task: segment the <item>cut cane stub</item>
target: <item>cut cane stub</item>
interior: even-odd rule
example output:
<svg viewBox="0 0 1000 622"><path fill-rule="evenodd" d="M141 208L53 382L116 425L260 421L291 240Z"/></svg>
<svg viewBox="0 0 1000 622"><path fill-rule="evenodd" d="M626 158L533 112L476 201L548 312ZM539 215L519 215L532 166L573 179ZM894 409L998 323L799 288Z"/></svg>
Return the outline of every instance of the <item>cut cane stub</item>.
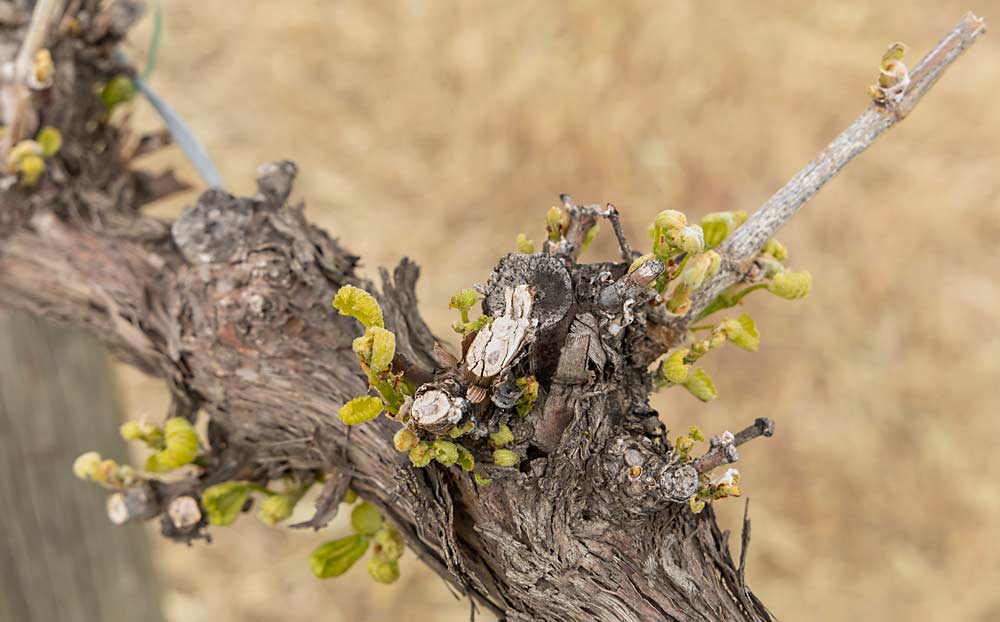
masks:
<svg viewBox="0 0 1000 622"><path fill-rule="evenodd" d="M437 434L443 434L461 422L467 411L468 401L463 398L453 397L444 390L436 389L431 389L419 393L415 398L409 412L413 426Z"/></svg>
<svg viewBox="0 0 1000 622"><path fill-rule="evenodd" d="M201 522L202 514L196 499L191 496L185 495L174 498L169 504L167 513L170 521L178 530L187 530Z"/></svg>
<svg viewBox="0 0 1000 622"><path fill-rule="evenodd" d="M479 331L470 346L466 355L466 369L474 382L478 383L489 382L512 364L526 341L533 324L531 317L533 298L530 288L523 284L505 290L505 313Z"/></svg>

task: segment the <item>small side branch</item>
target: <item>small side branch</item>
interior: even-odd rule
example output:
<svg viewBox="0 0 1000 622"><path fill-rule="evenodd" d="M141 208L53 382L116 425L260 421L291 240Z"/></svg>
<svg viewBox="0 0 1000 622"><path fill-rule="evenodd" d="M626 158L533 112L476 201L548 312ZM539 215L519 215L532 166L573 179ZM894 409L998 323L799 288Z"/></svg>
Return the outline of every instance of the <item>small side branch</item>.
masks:
<svg viewBox="0 0 1000 622"><path fill-rule="evenodd" d="M853 159L864 151L887 130L906 117L949 66L985 31L985 21L969 12L910 73L910 84L897 103L874 102L816 158L801 170L779 190L717 249L723 258L723 270L696 292L689 312L677 321L681 328L688 326L722 291L740 280L750 268L753 259L771 237L819 190Z"/></svg>
<svg viewBox="0 0 1000 622"><path fill-rule="evenodd" d="M736 462L739 458L737 447L759 436L769 437L773 435L775 426L773 420L766 418L759 418L751 425L734 435L728 433L711 438L711 447L704 455L694 462L694 468L699 474L709 472L720 465Z"/></svg>

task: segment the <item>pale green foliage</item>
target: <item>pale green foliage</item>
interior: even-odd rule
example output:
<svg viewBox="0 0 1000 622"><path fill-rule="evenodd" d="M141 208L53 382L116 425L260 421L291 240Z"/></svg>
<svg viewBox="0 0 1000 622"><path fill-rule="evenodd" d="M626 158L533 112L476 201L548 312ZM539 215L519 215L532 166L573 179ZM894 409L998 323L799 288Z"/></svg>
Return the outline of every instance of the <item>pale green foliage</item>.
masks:
<svg viewBox="0 0 1000 622"><path fill-rule="evenodd" d="M402 427L394 434L393 443L396 450L401 452L410 450L417 446L420 440L416 433L407 427Z"/></svg>
<svg viewBox="0 0 1000 622"><path fill-rule="evenodd" d="M793 300L801 298L808 294L811 287L811 274L807 271L803 271L793 272L789 271L776 274L771 282L767 287L769 291L782 298Z"/></svg>
<svg viewBox="0 0 1000 622"><path fill-rule="evenodd" d="M690 393L702 401L706 402L714 400L719 396L713 382L706 372L701 368L695 368L688 376L683 385Z"/></svg>
<svg viewBox="0 0 1000 622"><path fill-rule="evenodd" d="M516 238L515 245L517 252L523 254L533 254L537 251L533 240L528 239L524 233L519 233Z"/></svg>
<svg viewBox="0 0 1000 622"><path fill-rule="evenodd" d="M563 207L552 206L548 211L546 217L546 224L548 239L553 242L559 242L565 235L568 230L570 222L570 216L568 211Z"/></svg>
<svg viewBox="0 0 1000 622"><path fill-rule="evenodd" d="M220 483L206 488L202 495L202 504L206 511L210 525L223 526L232 524L236 520L249 497L250 488L247 483L234 481Z"/></svg>
<svg viewBox="0 0 1000 622"><path fill-rule="evenodd" d="M463 446L457 444L458 456L456 463L463 471L468 472L473 470L475 466L475 460L473 454Z"/></svg>
<svg viewBox="0 0 1000 622"><path fill-rule="evenodd" d="M36 139L40 146L42 151L41 155L45 158L51 158L59 151L62 145L62 136L58 129L51 126L46 126L37 134Z"/></svg>
<svg viewBox="0 0 1000 622"><path fill-rule="evenodd" d="M733 211L731 212L718 212L707 214L702 218L701 223L704 234L705 247L710 249L716 247L738 227L746 221L748 215L743 211Z"/></svg>
<svg viewBox="0 0 1000 622"><path fill-rule="evenodd" d="M309 559L310 569L317 578L323 579L342 575L354 565L364 554L367 550L369 545L369 539L361 534L355 534L323 544L313 551Z"/></svg>
<svg viewBox="0 0 1000 622"><path fill-rule="evenodd" d="M749 315L744 313L737 318L727 320L720 324L720 327L730 342L739 347L749 351L757 351L760 343L760 337L753 320Z"/></svg>
<svg viewBox="0 0 1000 622"><path fill-rule="evenodd" d="M366 330L372 334L371 345L371 352L369 366L372 372L376 374L389 369L395 354L395 349L396 341L394 333L380 327L372 326Z"/></svg>
<svg viewBox="0 0 1000 622"><path fill-rule="evenodd" d="M686 381L690 370L690 365L686 364L684 359L689 354L689 349L685 348L681 348L671 353L661 364L661 373L664 378L670 382L679 384Z"/></svg>
<svg viewBox="0 0 1000 622"><path fill-rule="evenodd" d="M164 427L164 448L149 457L146 463L146 470L152 472L160 472L172 470L191 463L197 456L199 445L197 434L191 423L182 417L175 417L167 420Z"/></svg>
<svg viewBox="0 0 1000 622"><path fill-rule="evenodd" d="M524 392L518 399L515 406L515 410L519 416L524 416L531 412L538 397L539 388L539 384L534 376L527 376L516 379L516 386Z"/></svg>
<svg viewBox="0 0 1000 622"><path fill-rule="evenodd" d="M503 448L514 440L514 435L508 426L504 424L500 424L498 431L490 434L489 437L495 448Z"/></svg>
<svg viewBox="0 0 1000 622"><path fill-rule="evenodd" d="M376 507L367 501L363 501L352 509L351 518L351 523L352 527L357 533L369 536L373 535L382 527L383 521L381 514Z"/></svg>
<svg viewBox="0 0 1000 622"><path fill-rule="evenodd" d="M351 285L345 285L339 289L333 301L333 305L341 314L353 317L360 321L366 328L374 326L385 328L381 309L374 297L366 291Z"/></svg>
<svg viewBox="0 0 1000 622"><path fill-rule="evenodd" d="M506 449L496 449L493 453L494 464L503 467L513 467L519 464L520 458L517 453Z"/></svg>
<svg viewBox="0 0 1000 622"><path fill-rule="evenodd" d="M473 476L475 482L478 486L487 487L491 485L493 481L492 479L484 477L480 473L476 472Z"/></svg>
<svg viewBox="0 0 1000 622"><path fill-rule="evenodd" d="M432 455L434 460L445 466L450 466L456 463L459 458L459 453L458 446L452 441L443 439L439 439L432 442Z"/></svg>
<svg viewBox="0 0 1000 622"><path fill-rule="evenodd" d="M290 517L298 500L298 496L287 494L275 494L268 497L262 502L258 516L263 523L272 526Z"/></svg>
<svg viewBox="0 0 1000 622"><path fill-rule="evenodd" d="M412 464L416 467L425 467L434 459L434 455L432 443L427 441L422 441L410 450L409 454L409 458Z"/></svg>
<svg viewBox="0 0 1000 622"><path fill-rule="evenodd" d="M348 425L354 425L361 424L376 418L383 411L383 403L381 399L369 396L352 399L341 407L338 413L340 420Z"/></svg>

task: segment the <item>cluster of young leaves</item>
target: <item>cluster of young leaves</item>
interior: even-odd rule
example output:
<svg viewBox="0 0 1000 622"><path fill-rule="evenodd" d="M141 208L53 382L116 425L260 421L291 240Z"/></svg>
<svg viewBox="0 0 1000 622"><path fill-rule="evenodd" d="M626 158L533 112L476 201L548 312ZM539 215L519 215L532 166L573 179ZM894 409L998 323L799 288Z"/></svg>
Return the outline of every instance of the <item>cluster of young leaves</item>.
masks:
<svg viewBox="0 0 1000 622"><path fill-rule="evenodd" d="M8 154L6 165L8 170L20 174L20 182L27 187L34 186L41 177L46 168L46 160L53 158L58 152L62 145L62 135L55 127L48 126L41 129L34 139L26 139L20 141L12 147Z"/></svg>
<svg viewBox="0 0 1000 622"><path fill-rule="evenodd" d="M289 518L292 514L296 505L310 488L313 482L300 483L290 478L285 481L283 492L276 492L255 483L242 481L228 481L210 486L203 491L201 501L209 523L214 526L227 526L234 523L247 505L254 491L264 497L257 515L260 520L269 526L273 526Z"/></svg>
<svg viewBox="0 0 1000 622"><path fill-rule="evenodd" d="M492 317L485 315L481 315L474 321L470 321L469 317L469 313L472 308L479 300L479 296L475 290L471 288L465 288L450 298L449 308L456 309L460 312L461 316L460 320L453 323L452 327L456 332L464 335L477 332L492 321Z"/></svg>
<svg viewBox="0 0 1000 622"><path fill-rule="evenodd" d="M688 225L686 217L680 212L668 210L659 213L649 230L653 241L653 252L637 260L632 270L654 256L668 267L653 285L665 296L667 309L678 314L687 312L690 307L691 294L718 272L721 258L714 249L747 220L743 211L711 213L702 218L700 225ZM693 366L703 355L728 341L748 351L757 351L760 338L752 317L744 313L738 317L694 327L692 331L709 330L708 336L676 349L663 359L654 376L656 387L682 386L699 399L707 402L718 398L718 393L712 380L702 368ZM759 289L765 289L784 299L804 298L811 286L811 276L807 271L795 272L786 269L783 263L789 256L784 246L772 238L755 260L760 272L754 277L760 282L734 285L717 297L698 317L702 319L714 313L738 305L746 295Z"/></svg>
<svg viewBox="0 0 1000 622"><path fill-rule="evenodd" d="M398 561L405 550L405 543L400 533L384 519L376 507L368 502L362 502L352 509L351 524L354 534L324 543L314 550L310 556L309 561L311 570L316 577L322 579L339 576L345 573L371 548L372 553L367 565L368 574L377 582L387 584L395 582L399 577Z"/></svg>
<svg viewBox="0 0 1000 622"><path fill-rule="evenodd" d="M740 478L739 470L730 467L723 476L715 480L710 480L709 475L702 475L698 491L689 499L689 508L696 514L703 510L707 502L730 497L737 497L742 494L739 486Z"/></svg>
<svg viewBox="0 0 1000 622"><path fill-rule="evenodd" d="M355 317L365 328L365 333L354 340L352 347L371 386L380 396L366 396L352 399L343 406L338 413L340 418L345 424L354 425L372 420L384 411L396 415L408 397L412 397L415 388L403 378L402 372L393 373L392 362L395 353L396 339L393 333L385 329L382 311L375 298L367 292L350 284L339 289L332 304L341 314Z"/></svg>
<svg viewBox="0 0 1000 622"><path fill-rule="evenodd" d="M672 386L683 386L693 395L699 399L706 402L716 399L718 394L713 382L704 369L692 365L710 351L721 346L728 341L741 348L752 352L758 350L760 337L754 322L749 315L744 313L738 317L725 320L718 324L695 327L694 330L710 330L709 337L695 341L687 347L677 348L663 359L654 376L654 383L657 388L668 388Z"/></svg>
<svg viewBox="0 0 1000 622"><path fill-rule="evenodd" d="M139 471L128 465L120 465L112 459L104 459L96 452L88 452L83 454L74 461L73 470L77 477L98 483L110 488L123 488L141 481L195 462L199 455L199 440L195 429L187 419L177 417L168 419L162 427L151 424L133 421L125 422L120 428L120 434L125 440L141 442L154 451L147 460L143 470Z"/></svg>
<svg viewBox="0 0 1000 622"><path fill-rule="evenodd" d="M687 435L680 435L675 440L674 446L676 455L681 463L685 463L692 460L690 454L698 442L704 442L706 438L697 426L691 426Z"/></svg>
<svg viewBox="0 0 1000 622"><path fill-rule="evenodd" d="M546 237L550 242L557 243L563 239L568 231L571 220L569 211L563 206L552 206L546 214ZM515 242L515 247L518 253L525 254L534 254L536 250L535 243L523 233L518 233ZM580 254L591 245L599 232L599 224L594 224L587 232L579 250Z"/></svg>

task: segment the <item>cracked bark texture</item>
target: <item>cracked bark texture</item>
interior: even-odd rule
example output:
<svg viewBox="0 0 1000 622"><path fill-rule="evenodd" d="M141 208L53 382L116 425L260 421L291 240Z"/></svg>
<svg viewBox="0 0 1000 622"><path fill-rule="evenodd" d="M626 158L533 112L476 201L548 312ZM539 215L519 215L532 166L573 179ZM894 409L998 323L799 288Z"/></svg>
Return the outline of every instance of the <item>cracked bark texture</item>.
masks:
<svg viewBox="0 0 1000 622"><path fill-rule="evenodd" d="M163 141L129 136L126 128L107 123L94 88L116 74L132 72L113 53L135 15L134 2L71 1L48 41L57 68L53 88L32 100L43 124L60 128L65 144L37 188L9 188L0 198L0 303L94 331L122 359L166 381L174 397L170 415L191 417L200 409L210 416L211 461L202 478L173 485L153 485L153 499L164 508L174 499L227 479L269 480L287 474L336 473L314 525L328 519L346 475L357 493L377 505L404 535L411 550L458 590L507 620L772 620L746 585L743 563L735 563L710 508L694 516L683 503L698 480L693 466L676 464L662 424L647 403L651 386L645 363L683 338L683 329L648 310L648 291L625 276L628 263L577 265L572 238L541 255L503 257L487 282L484 312L499 313L507 288L527 283L534 295L532 336L525 353L512 362L520 373L533 373L542 384L538 401L526 418L510 419L521 468L488 470L493 486L475 486L471 474L434 464L418 470L391 443L398 424L383 417L348 430L335 415L342 403L369 391L350 344L362 331L356 321L336 314L330 303L339 287L350 284L378 293L387 326L397 337L397 364L420 383L454 374L417 310L414 286L420 270L405 258L391 273L383 269L378 289L354 273L358 258L304 218L302 206L287 204L296 169L283 161L260 169L258 195L238 198L218 189L205 192L177 221L169 223L142 216L140 206L179 187L173 177L134 170L135 147ZM27 18L2 25L0 50L16 50ZM200 536L203 525L179 530L164 517L164 535L182 540ZM568 231L585 234L597 210L580 209ZM477 407L489 426L499 415L488 399Z"/></svg>

